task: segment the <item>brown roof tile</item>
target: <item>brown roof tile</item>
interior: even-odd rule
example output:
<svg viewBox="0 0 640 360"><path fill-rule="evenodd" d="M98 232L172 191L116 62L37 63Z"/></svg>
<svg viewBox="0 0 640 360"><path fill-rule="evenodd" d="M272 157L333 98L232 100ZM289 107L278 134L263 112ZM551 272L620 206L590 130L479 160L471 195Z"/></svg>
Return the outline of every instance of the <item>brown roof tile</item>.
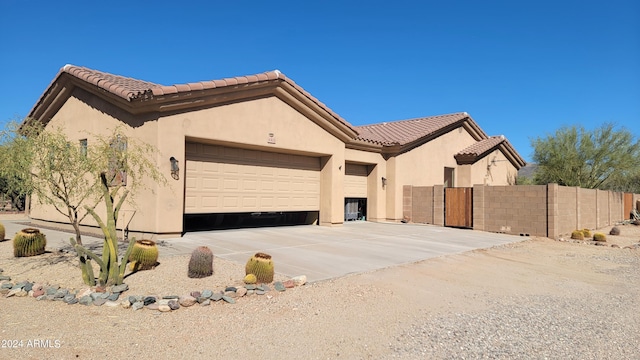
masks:
<svg viewBox="0 0 640 360"><path fill-rule="evenodd" d="M66 65L61 69L60 73L67 73L80 79L97 86L107 91L127 100L134 99L147 92L152 88L158 86L157 84L141 80L134 79L77 66L71 65Z"/></svg>
<svg viewBox="0 0 640 360"><path fill-rule="evenodd" d="M504 136L500 135L501 136L492 136L486 139L479 141L472 145L460 151L457 155L467 155L478 156L494 148L498 145L506 140Z"/></svg>
<svg viewBox="0 0 640 360"><path fill-rule="evenodd" d="M470 117L467 113L463 112L436 116L389 122L361 126L357 126L356 129L359 134L357 139L384 146L403 145L410 143L424 137L431 135L448 126Z"/></svg>

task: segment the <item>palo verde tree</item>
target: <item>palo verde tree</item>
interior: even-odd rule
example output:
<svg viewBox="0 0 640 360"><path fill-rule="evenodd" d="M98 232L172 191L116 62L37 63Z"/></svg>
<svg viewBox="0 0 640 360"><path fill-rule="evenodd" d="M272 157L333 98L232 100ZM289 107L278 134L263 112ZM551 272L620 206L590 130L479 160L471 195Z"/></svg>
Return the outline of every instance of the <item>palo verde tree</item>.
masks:
<svg viewBox="0 0 640 360"><path fill-rule="evenodd" d="M88 136L88 140L71 142L60 128L45 129L39 122L28 119L20 124L13 122L2 134L2 144L8 151L0 152L0 161L4 165L0 170L0 175L14 180L7 186L21 194L31 195L33 203L51 207L67 218L75 231L75 237L70 240L78 253L84 283L95 285L91 259L100 266L99 284L120 284L122 280L127 257L122 258L123 265L119 261L116 228L119 211L125 202L135 205L129 195L145 187L144 178L158 184L166 183L165 177L160 173L154 160L157 150L149 145L127 137L121 127L115 128L106 136ZM102 258L83 248L80 226L87 216L91 216L101 228L104 238ZM103 220L95 209L101 202L105 204L106 214Z"/></svg>
<svg viewBox="0 0 640 360"><path fill-rule="evenodd" d="M533 159L538 165L534 178L535 183L540 184L555 183L566 186L575 186L594 189L605 189L615 187L615 184L623 184L637 174L640 166L640 144L628 130L624 129L617 130L613 124L608 123L592 131L587 130L580 126L564 127L557 130L554 135L548 135L544 138L537 138L531 141L534 152Z"/></svg>

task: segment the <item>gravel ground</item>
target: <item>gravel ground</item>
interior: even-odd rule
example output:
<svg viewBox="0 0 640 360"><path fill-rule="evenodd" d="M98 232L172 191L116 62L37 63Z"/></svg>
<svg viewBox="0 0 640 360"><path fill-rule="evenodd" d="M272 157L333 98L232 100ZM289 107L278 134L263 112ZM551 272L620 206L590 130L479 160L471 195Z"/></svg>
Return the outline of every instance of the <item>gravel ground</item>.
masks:
<svg viewBox="0 0 640 360"><path fill-rule="evenodd" d="M0 347L0 358L122 358L139 355L162 359L213 357L279 359L635 359L640 357L640 250L588 245L538 238L532 240L409 264L307 285L278 293L241 298L234 304L215 303L209 306L196 306L165 313L155 311L75 305L24 298L0 298L0 342L21 341L22 346L15 348ZM127 278L128 294L181 295L190 291L239 284L244 274L243 265L219 259L214 260L214 276L203 279L186 278L187 256L162 258L157 269L137 273ZM38 257L17 259L12 257L10 241L0 242L0 267L15 280L45 281L73 289L83 288L73 254L49 253ZM640 227L624 227L622 236L607 241L624 247L640 240Z"/></svg>

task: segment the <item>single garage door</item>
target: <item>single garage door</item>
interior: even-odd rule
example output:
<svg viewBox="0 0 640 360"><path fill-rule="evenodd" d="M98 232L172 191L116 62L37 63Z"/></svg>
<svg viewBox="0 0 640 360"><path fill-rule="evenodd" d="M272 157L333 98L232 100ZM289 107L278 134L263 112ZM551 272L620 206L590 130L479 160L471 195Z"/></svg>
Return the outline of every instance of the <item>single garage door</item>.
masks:
<svg viewBox="0 0 640 360"><path fill-rule="evenodd" d="M248 212L303 211L318 211L320 202L320 158L303 156L188 142L186 146L185 214Z"/></svg>
<svg viewBox="0 0 640 360"><path fill-rule="evenodd" d="M367 179L369 172L367 165L346 163L345 166L344 194L345 198L367 198Z"/></svg>

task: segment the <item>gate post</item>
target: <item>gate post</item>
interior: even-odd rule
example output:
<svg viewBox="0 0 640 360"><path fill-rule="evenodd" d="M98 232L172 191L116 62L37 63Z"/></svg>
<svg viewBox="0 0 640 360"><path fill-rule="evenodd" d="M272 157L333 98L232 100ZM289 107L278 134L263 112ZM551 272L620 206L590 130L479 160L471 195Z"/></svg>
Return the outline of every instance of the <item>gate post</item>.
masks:
<svg viewBox="0 0 640 360"><path fill-rule="evenodd" d="M445 208L444 189L444 185L433 185L433 224L439 226L444 226L445 222L445 216L444 212Z"/></svg>
<svg viewBox="0 0 640 360"><path fill-rule="evenodd" d="M485 186L481 184L474 184L473 187L473 229L478 230L485 231L485 222L484 209L485 211L484 196Z"/></svg>

